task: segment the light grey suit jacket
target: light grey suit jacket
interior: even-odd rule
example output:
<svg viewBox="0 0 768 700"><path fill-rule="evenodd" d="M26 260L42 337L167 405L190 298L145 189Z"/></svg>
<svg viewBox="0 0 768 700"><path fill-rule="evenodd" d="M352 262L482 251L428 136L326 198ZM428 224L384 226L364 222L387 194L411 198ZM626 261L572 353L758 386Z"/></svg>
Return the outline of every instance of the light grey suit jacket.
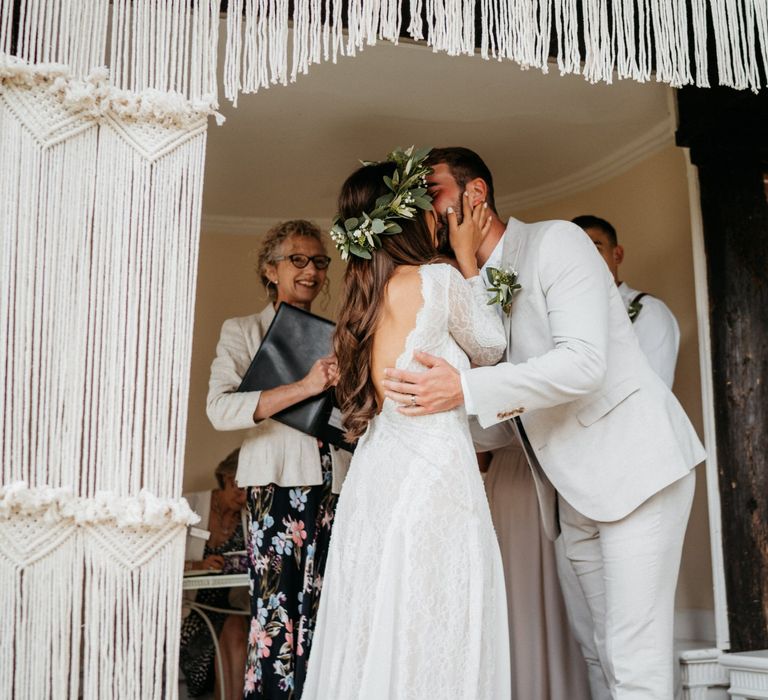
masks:
<svg viewBox="0 0 768 700"><path fill-rule="evenodd" d="M508 332L507 361L495 366L468 370L463 377L480 426L473 425L473 436L479 449L490 449L514 438L515 427L509 419L520 416L535 456L534 469L545 528L551 537L557 531L555 493L537 468L536 460L551 484L579 513L601 522L621 519L658 491L685 475L706 457L702 445L679 402L651 368L641 350L615 283L593 244L580 228L563 220L527 224L511 218L504 236L502 266L517 268L522 289L515 294L511 313L505 321Z"/></svg>

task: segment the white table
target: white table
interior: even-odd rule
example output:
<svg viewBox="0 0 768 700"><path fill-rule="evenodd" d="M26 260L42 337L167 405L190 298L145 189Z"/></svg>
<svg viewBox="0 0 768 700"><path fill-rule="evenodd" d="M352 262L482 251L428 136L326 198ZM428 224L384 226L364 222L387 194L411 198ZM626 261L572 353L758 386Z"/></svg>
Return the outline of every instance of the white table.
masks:
<svg viewBox="0 0 768 700"><path fill-rule="evenodd" d="M184 576L182 590L193 590L221 588L249 586L249 577L247 573L240 573L238 574L203 574L192 576Z"/></svg>
<svg viewBox="0 0 768 700"><path fill-rule="evenodd" d="M249 576L246 572L242 574L203 574L183 577L182 590L194 590L224 588L249 587ZM198 603L191 600L183 600L184 607L199 614L207 626L213 640L218 669L220 693L222 698L226 698L226 688L220 651L215 628L206 612L215 612L239 615L250 616L250 611L219 608Z"/></svg>

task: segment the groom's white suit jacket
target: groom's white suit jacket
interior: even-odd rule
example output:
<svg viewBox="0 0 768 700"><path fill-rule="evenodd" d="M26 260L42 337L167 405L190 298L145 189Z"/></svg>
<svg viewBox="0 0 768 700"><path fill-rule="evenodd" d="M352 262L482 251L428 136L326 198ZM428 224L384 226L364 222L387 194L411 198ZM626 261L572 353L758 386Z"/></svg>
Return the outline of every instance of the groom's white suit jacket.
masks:
<svg viewBox="0 0 768 700"><path fill-rule="evenodd" d="M580 513L599 522L622 519L651 496L686 474L705 458L705 451L679 402L651 368L641 350L624 305L608 269L591 240L577 226L561 220L527 224L511 218L504 235L502 267L517 269L522 287L515 295L510 315L505 319L508 336L506 363L465 371L463 382L482 430L473 425L473 435L479 448L490 449L514 438L511 418L519 415L539 464L555 489ZM557 531L555 494L533 465L544 523L550 536Z"/></svg>

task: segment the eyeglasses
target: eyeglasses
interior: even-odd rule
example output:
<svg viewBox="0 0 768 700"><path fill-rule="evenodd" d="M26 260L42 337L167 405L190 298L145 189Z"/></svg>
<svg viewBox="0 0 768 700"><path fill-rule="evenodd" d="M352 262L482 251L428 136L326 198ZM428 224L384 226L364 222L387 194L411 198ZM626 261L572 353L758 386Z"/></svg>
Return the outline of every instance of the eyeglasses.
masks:
<svg viewBox="0 0 768 700"><path fill-rule="evenodd" d="M274 258L275 262L288 259L292 264L293 266L299 269L305 268L311 260L317 270L323 270L329 267L331 260L330 256L321 255L309 256L302 254L293 254L286 256L278 256Z"/></svg>

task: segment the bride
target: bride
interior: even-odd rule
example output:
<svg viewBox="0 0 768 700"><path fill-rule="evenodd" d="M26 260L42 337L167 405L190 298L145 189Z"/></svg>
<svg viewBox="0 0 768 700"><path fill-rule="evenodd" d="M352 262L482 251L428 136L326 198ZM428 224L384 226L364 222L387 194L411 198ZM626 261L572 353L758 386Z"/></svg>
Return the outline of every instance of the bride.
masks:
<svg viewBox="0 0 768 700"><path fill-rule="evenodd" d="M463 408L416 418L403 415L383 392L384 367L423 369L412 358L414 350L426 350L459 368L496 363L505 348L505 336L497 310L488 304L474 253L490 220L481 205L472 210L466 197L461 226L454 211L449 213L451 242L461 272L439 260L435 245L436 220L425 185L427 150L391 153L385 163L363 165L344 182L331 236L348 263L334 345L341 377L336 389L349 439L360 439L338 504L303 700L425 700L497 700L510 697L506 601L501 559Z"/></svg>

